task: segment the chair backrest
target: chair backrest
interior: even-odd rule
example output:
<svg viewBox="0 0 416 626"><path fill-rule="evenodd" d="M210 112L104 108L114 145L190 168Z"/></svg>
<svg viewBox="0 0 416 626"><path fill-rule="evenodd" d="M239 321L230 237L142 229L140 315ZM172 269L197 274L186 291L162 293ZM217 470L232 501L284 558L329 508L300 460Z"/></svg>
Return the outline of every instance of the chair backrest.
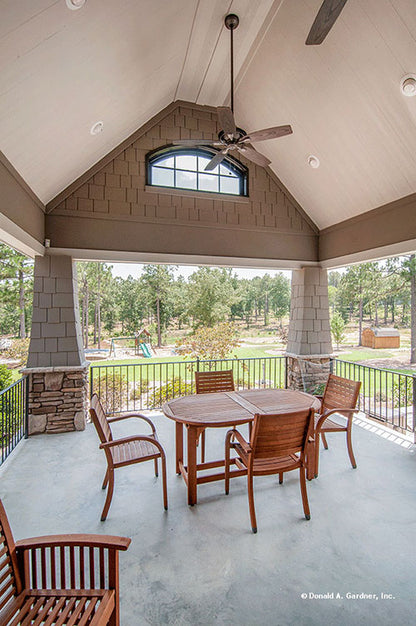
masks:
<svg viewBox="0 0 416 626"><path fill-rule="evenodd" d="M6 512L0 499L0 552L1 556L0 561L0 581L3 581L0 585L0 613L10 600L22 591L22 585L19 573L14 540L8 521Z"/></svg>
<svg viewBox="0 0 416 626"><path fill-rule="evenodd" d="M338 408L355 408L358 400L361 383L330 374L324 392L322 402L322 410L326 411ZM341 410L340 412L341 416L343 414Z"/></svg>
<svg viewBox="0 0 416 626"><path fill-rule="evenodd" d="M97 394L94 394L91 399L90 408L90 414L100 439L101 443L112 441L112 433L105 413Z"/></svg>
<svg viewBox="0 0 416 626"><path fill-rule="evenodd" d="M250 443L253 453L253 458L272 458L285 456L299 452L304 455L305 448L308 438L313 435L314 421L314 409L310 408L306 409L290 411L290 412L271 414L256 414L254 418L254 422L252 430Z"/></svg>
<svg viewBox="0 0 416 626"><path fill-rule="evenodd" d="M232 370L221 370L217 371L195 372L196 393L201 394L228 391L234 391L235 389Z"/></svg>

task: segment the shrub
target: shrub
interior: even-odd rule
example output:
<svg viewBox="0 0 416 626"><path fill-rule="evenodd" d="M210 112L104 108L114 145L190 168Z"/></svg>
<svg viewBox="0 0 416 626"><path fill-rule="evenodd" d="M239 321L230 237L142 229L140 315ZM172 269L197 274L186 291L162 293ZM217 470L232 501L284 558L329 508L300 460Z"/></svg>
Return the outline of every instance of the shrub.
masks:
<svg viewBox="0 0 416 626"><path fill-rule="evenodd" d="M9 386L12 382L12 374L10 370L8 369L6 365L0 365L0 391L1 391Z"/></svg>
<svg viewBox="0 0 416 626"><path fill-rule="evenodd" d="M392 385L392 403L394 408L404 407L408 405L412 404L413 392L413 380L410 378L406 378L400 375L400 378L395 377L395 379Z"/></svg>
<svg viewBox="0 0 416 626"><path fill-rule="evenodd" d="M16 367L20 367L21 365L26 364L28 355L29 345L29 337L24 339L17 339L13 340L11 347L4 351L4 355L7 359L14 360L18 361Z"/></svg>
<svg viewBox="0 0 416 626"><path fill-rule="evenodd" d="M128 396L128 387L129 387L127 379L121 373L112 373L107 376L106 374L102 374L94 380L94 390L98 395L106 413L109 414L124 410L123 408L126 403Z"/></svg>
<svg viewBox="0 0 416 626"><path fill-rule="evenodd" d="M147 408L151 409L156 408L160 408L162 404L176 397L187 394L194 394L196 391L194 381L190 382L180 377L174 377L172 380L153 389L149 395L147 403Z"/></svg>

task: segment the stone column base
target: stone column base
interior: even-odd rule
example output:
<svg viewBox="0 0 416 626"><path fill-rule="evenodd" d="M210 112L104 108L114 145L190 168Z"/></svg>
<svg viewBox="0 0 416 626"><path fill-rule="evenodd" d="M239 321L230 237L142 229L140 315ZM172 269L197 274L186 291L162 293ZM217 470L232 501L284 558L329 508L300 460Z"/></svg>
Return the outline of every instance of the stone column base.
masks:
<svg viewBox="0 0 416 626"><path fill-rule="evenodd" d="M287 374L288 388L307 392L316 395L322 395L330 372L331 372L332 359L332 355L291 355L287 354Z"/></svg>
<svg viewBox="0 0 416 626"><path fill-rule="evenodd" d="M29 395L28 402L29 410L28 427L29 435L44 433L59 433L84 430L88 406L88 366L69 368L62 367L39 369L27 369L22 371L29 376Z"/></svg>

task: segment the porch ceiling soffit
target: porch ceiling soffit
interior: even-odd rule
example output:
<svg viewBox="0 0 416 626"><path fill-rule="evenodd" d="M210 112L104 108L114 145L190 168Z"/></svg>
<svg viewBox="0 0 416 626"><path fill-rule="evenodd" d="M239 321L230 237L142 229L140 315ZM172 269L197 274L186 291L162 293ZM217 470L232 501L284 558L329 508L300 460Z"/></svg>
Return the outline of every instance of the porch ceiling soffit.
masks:
<svg viewBox="0 0 416 626"><path fill-rule="evenodd" d="M405 197L329 227L320 231L319 242L319 261L323 267L332 268L360 262L369 261L414 252L416 248L416 194L412 194Z"/></svg>

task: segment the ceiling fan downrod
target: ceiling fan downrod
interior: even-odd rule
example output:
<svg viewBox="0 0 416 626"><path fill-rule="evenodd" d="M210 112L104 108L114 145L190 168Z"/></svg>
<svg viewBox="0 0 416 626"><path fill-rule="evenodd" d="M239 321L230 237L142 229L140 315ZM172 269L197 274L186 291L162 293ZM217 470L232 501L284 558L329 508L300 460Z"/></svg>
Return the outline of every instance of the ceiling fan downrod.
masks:
<svg viewBox="0 0 416 626"><path fill-rule="evenodd" d="M231 110L234 114L234 90L233 86L234 78L234 65L233 61L234 57L233 50L233 31L238 27L239 23L239 19L237 15L233 14L228 14L225 18L224 22L227 29L230 30L230 51L231 81Z"/></svg>

